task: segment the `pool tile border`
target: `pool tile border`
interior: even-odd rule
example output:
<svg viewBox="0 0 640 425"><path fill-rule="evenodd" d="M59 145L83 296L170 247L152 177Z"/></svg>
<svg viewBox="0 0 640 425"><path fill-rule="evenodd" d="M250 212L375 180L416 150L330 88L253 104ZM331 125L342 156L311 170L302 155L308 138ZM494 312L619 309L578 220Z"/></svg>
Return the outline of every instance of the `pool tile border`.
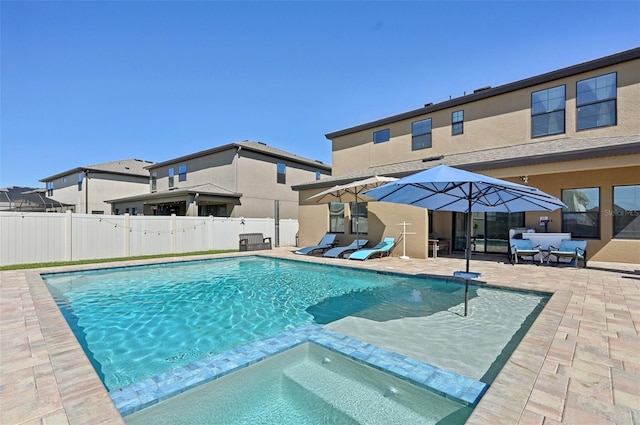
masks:
<svg viewBox="0 0 640 425"><path fill-rule="evenodd" d="M126 416L191 389L224 376L307 342L316 344L426 389L462 404L472 406L476 404L488 388L488 384L409 358L405 356L323 328L316 325L307 325L216 355L109 392L114 403L121 414Z"/></svg>

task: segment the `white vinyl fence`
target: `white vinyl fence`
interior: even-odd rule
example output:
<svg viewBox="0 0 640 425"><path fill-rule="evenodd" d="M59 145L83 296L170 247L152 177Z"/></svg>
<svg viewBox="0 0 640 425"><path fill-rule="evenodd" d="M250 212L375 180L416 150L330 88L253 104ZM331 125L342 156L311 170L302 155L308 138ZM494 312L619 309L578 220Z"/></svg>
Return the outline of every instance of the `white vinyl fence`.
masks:
<svg viewBox="0 0 640 425"><path fill-rule="evenodd" d="M261 233L266 237L271 237L275 247L276 224L274 218L240 218L165 216L146 216L77 214L69 212L63 213L32 213L6 212L0 213L0 265L7 265L124 257L192 252L214 250L238 249L239 233ZM298 220L279 220L279 246L295 246L298 229Z"/></svg>

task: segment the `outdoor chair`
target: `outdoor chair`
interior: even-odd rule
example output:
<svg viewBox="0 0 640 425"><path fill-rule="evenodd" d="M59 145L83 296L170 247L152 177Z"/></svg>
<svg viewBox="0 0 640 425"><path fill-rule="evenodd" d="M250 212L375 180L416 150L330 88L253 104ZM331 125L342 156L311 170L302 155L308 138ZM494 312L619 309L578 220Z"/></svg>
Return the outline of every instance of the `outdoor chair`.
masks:
<svg viewBox="0 0 640 425"><path fill-rule="evenodd" d="M451 245L448 239L443 239L439 237L437 233L429 233L428 249L432 251L432 257L437 258L439 252L444 252L449 255L451 255Z"/></svg>
<svg viewBox="0 0 640 425"><path fill-rule="evenodd" d="M305 255L309 255L318 251L323 252L335 246L336 244L336 235L328 233L323 236L320 242L316 245L304 247L299 249L295 251L295 254Z"/></svg>
<svg viewBox="0 0 640 425"><path fill-rule="evenodd" d="M510 241L510 260L511 264L518 264L518 257L531 257L532 263L534 263L535 259L535 255L539 255L540 263L542 263L542 254L540 245L533 246L532 241L528 239L515 239L511 238Z"/></svg>
<svg viewBox="0 0 640 425"><path fill-rule="evenodd" d="M381 257L390 255L392 251L395 246L395 238L391 237L387 237L381 242L375 246L369 249L361 249L353 252L348 258L352 260L361 260L363 261L375 256Z"/></svg>
<svg viewBox="0 0 640 425"><path fill-rule="evenodd" d="M239 234L239 251L246 251L261 250L272 249L271 237L263 237L263 233L246 233L244 234Z"/></svg>
<svg viewBox="0 0 640 425"><path fill-rule="evenodd" d="M556 257L556 263L559 263L560 258L570 258L576 267L579 267L578 260L582 260L584 268L587 264L586 253L587 240L574 240L562 239L559 247L557 248L550 245L549 248L549 255L552 255Z"/></svg>
<svg viewBox="0 0 640 425"><path fill-rule="evenodd" d="M330 249L323 254L324 257L337 258L342 258L346 254L360 249L365 247L368 242L368 239L357 239L352 241L349 245L340 247L335 247Z"/></svg>

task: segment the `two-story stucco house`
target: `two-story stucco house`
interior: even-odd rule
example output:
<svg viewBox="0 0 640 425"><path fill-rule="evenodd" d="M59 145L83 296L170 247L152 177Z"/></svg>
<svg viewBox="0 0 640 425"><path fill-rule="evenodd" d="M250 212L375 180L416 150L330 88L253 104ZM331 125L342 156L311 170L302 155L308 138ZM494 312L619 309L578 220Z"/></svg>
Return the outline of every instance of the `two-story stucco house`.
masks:
<svg viewBox="0 0 640 425"><path fill-rule="evenodd" d="M143 193L148 190L149 173L146 168L154 162L136 159L127 159L93 165L76 167L39 180L46 184L46 193L48 197L65 204L74 205L75 213L102 214L111 214L111 204L104 202L114 197L127 196Z"/></svg>
<svg viewBox="0 0 640 425"><path fill-rule="evenodd" d="M298 219L298 193L292 190L293 185L328 177L331 173L331 166L254 141L232 143L146 166L148 176L146 193L110 200L114 215L129 212L148 215L178 215L258 218L263 217L275 217L277 207L279 219Z"/></svg>
<svg viewBox="0 0 640 425"><path fill-rule="evenodd" d="M589 260L640 263L640 47L496 87L483 87L470 94L327 134L332 144L333 176L328 179L296 186L300 201L300 241L302 245L316 243L325 232L340 233L344 243L355 237L353 221L356 209L361 219L359 233L368 233L367 239L377 241L386 236L399 237L402 230L397 224L404 221L412 223L405 241L408 255L419 259L428 257L428 235L433 232L450 241L454 250L464 250L465 222L463 213L433 212L420 208L381 202L370 202L359 205L319 205L308 197L331 186L376 175L402 177L440 164L444 164L536 187L563 200L568 208L547 213L538 211L522 213L473 213L474 250L485 253L505 253L508 248L508 233L510 228L530 228L538 232L570 232L573 239L587 239ZM549 218L544 228L540 217Z"/></svg>

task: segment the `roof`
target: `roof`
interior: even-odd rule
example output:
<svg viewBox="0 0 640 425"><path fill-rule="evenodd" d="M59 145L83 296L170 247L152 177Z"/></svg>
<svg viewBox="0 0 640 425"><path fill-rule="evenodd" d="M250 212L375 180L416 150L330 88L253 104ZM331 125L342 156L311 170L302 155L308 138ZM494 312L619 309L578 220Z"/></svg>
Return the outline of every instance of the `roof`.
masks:
<svg viewBox="0 0 640 425"><path fill-rule="evenodd" d="M6 204L10 210L19 210L30 209L30 210L71 206L70 204L65 204L45 196L45 189L38 188L11 186L12 187L0 188L0 204Z"/></svg>
<svg viewBox="0 0 640 425"><path fill-rule="evenodd" d="M236 142L197 152L180 157L171 159L167 161L151 164L145 168L152 169L169 165L184 161L233 149L244 149L284 159L331 172L331 166L320 161L307 158L273 147L261 142L245 140L241 142Z"/></svg>
<svg viewBox="0 0 640 425"><path fill-rule="evenodd" d="M68 175L87 171L92 172L108 173L112 174L127 175L142 177L149 177L149 173L146 167L154 163L153 162L139 159L126 159L86 166L81 166L40 179L39 181L44 182L50 181Z"/></svg>
<svg viewBox="0 0 640 425"><path fill-rule="evenodd" d="M487 98L538 85L605 67L640 58L640 47L625 51L590 61L557 70L536 76L492 88L485 88L476 90L471 94L434 104L428 104L421 108L334 132L324 135L327 139L331 140L338 137L404 120L413 118L445 109L455 107Z"/></svg>
<svg viewBox="0 0 640 425"><path fill-rule="evenodd" d="M640 153L640 135L627 135L589 138L561 138L533 143L513 145L509 146L433 157L371 167L343 175L330 177L304 184L293 186L292 189L296 190L326 187L376 175L384 176L401 177L439 165L444 164L471 171L477 171L500 168L505 168L575 160L581 160L614 156L636 154Z"/></svg>
<svg viewBox="0 0 640 425"><path fill-rule="evenodd" d="M149 201L158 200L169 197L184 196L191 194L198 194L202 196L212 196L232 198L241 198L243 193L238 193L210 183L205 184L189 187L172 189L142 194L121 198L106 200L107 203L113 203L137 201Z"/></svg>

